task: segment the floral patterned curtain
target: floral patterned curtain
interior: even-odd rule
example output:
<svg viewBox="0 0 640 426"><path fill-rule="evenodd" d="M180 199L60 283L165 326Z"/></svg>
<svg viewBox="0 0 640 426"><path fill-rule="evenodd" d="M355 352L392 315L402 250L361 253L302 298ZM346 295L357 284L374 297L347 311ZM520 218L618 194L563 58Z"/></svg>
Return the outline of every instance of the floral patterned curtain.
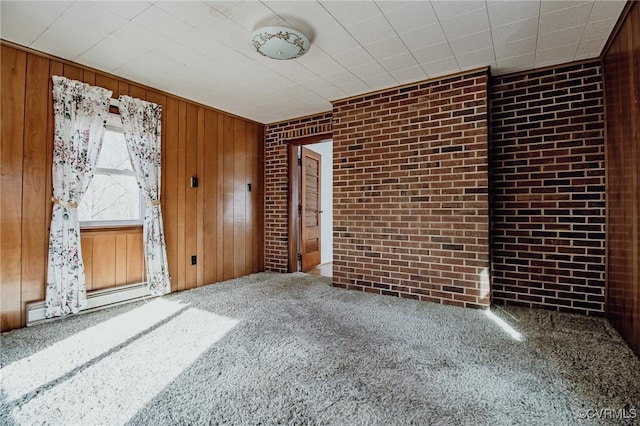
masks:
<svg viewBox="0 0 640 426"><path fill-rule="evenodd" d="M53 76L54 123L55 127L53 161L53 204L50 232L46 294L45 304L47 318L76 313L86 305L85 275L81 249L77 206L91 181L105 131L105 120L108 113L111 91L59 76Z"/></svg>
<svg viewBox="0 0 640 426"><path fill-rule="evenodd" d="M161 154L161 118L162 106L126 96L120 96L120 112L123 124L124 134L134 172L147 202L147 208L145 214L143 232L147 279L147 285L151 294L162 295L171 291L160 202Z"/></svg>

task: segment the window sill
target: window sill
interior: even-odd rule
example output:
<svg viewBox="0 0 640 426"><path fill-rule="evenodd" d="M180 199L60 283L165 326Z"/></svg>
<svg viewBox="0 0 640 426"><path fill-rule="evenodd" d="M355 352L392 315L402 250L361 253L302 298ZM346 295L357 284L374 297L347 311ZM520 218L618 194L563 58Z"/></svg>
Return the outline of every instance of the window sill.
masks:
<svg viewBox="0 0 640 426"><path fill-rule="evenodd" d="M110 232L117 232L138 231L142 231L143 225L141 224L128 224L126 225L113 225L99 226L101 225L81 226L79 231L83 234L99 233Z"/></svg>

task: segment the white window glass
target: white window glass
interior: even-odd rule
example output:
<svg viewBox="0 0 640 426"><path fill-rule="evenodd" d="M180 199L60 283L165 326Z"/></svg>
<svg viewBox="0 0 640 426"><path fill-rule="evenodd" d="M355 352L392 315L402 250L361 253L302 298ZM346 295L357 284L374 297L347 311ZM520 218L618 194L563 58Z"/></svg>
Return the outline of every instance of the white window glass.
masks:
<svg viewBox="0 0 640 426"><path fill-rule="evenodd" d="M102 148L97 160L96 167L99 168L126 170L132 170L132 168L128 152L122 132L114 129L108 129L105 133Z"/></svg>
<svg viewBox="0 0 640 426"><path fill-rule="evenodd" d="M98 157L95 173L91 183L78 206L79 219L82 227L97 227L142 224L144 213L144 206L143 199L132 168L123 134L121 128L110 126L106 130L101 150ZM117 122L111 116L110 123Z"/></svg>

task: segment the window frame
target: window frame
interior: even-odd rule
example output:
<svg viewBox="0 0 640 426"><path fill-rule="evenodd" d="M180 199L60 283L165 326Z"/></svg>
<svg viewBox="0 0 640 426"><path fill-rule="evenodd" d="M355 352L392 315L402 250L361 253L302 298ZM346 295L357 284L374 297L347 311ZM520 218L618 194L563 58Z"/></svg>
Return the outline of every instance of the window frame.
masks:
<svg viewBox="0 0 640 426"><path fill-rule="evenodd" d="M139 206L139 215L138 219L124 220L101 220L83 221L79 220L80 229L124 228L137 227L143 226L146 207L145 199L142 191L138 184ZM124 134L121 121L120 115L109 111L105 128L108 131ZM133 176L137 183L137 179L133 170L129 170L105 168L96 167L93 176L100 175Z"/></svg>

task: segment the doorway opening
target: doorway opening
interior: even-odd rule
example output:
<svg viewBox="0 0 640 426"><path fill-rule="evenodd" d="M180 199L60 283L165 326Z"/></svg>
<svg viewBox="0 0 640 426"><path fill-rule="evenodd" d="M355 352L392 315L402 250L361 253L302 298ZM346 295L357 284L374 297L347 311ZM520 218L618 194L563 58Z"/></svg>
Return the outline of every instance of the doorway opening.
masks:
<svg viewBox="0 0 640 426"><path fill-rule="evenodd" d="M288 268L290 272L300 271L325 276L332 276L333 242L333 144L329 133L289 141L289 257Z"/></svg>

